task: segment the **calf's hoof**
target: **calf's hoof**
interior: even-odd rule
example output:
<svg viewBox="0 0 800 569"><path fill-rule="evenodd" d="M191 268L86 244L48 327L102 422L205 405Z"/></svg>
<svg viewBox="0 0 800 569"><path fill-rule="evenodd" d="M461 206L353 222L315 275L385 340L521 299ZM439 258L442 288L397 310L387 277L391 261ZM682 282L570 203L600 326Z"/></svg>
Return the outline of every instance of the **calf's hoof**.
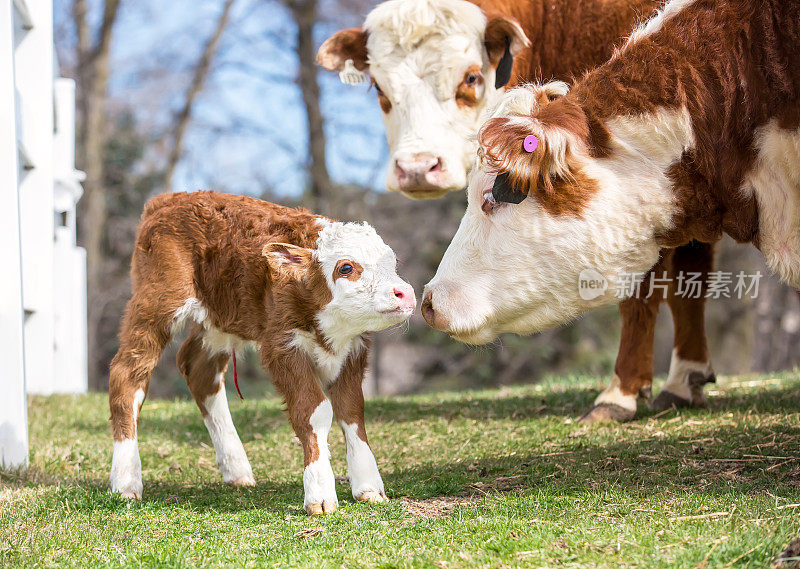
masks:
<svg viewBox="0 0 800 569"><path fill-rule="evenodd" d="M118 494L121 499L128 501L141 500L142 496L141 492L127 491L120 491Z"/></svg>
<svg viewBox="0 0 800 569"><path fill-rule="evenodd" d="M322 503L312 503L305 506L306 513L309 515L315 515L330 514L334 512L338 509L338 505L335 502L325 501Z"/></svg>
<svg viewBox="0 0 800 569"><path fill-rule="evenodd" d="M627 409L621 406L609 403L601 403L593 407L580 418L580 423L585 424L589 424L605 422L625 422L633 420L636 411Z"/></svg>
<svg viewBox="0 0 800 569"><path fill-rule="evenodd" d="M384 493L372 490L368 490L356 497L356 500L359 501L371 503L378 503L388 501L388 500Z"/></svg>
<svg viewBox="0 0 800 569"><path fill-rule="evenodd" d="M226 483L235 487L251 487L255 486L255 479L251 476L243 476L233 480Z"/></svg>

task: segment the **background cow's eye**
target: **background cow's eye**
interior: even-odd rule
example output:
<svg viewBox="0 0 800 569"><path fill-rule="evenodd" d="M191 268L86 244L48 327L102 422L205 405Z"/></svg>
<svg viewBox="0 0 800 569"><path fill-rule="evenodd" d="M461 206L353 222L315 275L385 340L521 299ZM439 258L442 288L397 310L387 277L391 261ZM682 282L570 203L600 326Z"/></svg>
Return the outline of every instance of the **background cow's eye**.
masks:
<svg viewBox="0 0 800 569"><path fill-rule="evenodd" d="M372 83L375 87L381 109L387 115L391 110L392 106L389 99L381 88L377 83Z"/></svg>
<svg viewBox="0 0 800 569"><path fill-rule="evenodd" d="M339 269L339 273L344 276L348 275L353 272L353 266L350 264L346 263L341 265Z"/></svg>
<svg viewBox="0 0 800 569"><path fill-rule="evenodd" d="M476 73L470 72L468 73L467 73L464 79L464 82L466 86L471 86L475 85L478 81L479 77Z"/></svg>

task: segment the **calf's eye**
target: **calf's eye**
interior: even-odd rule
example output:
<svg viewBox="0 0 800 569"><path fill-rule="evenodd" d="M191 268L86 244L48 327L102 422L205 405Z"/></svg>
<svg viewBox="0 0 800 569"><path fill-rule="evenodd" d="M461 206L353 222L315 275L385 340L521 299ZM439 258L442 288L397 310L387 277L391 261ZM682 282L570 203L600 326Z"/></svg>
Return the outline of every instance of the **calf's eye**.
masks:
<svg viewBox="0 0 800 569"><path fill-rule="evenodd" d="M472 72L468 72L470 73L467 73L464 79L464 83L468 86L472 86L476 84L479 78L477 74Z"/></svg>
<svg viewBox="0 0 800 569"><path fill-rule="evenodd" d="M344 276L351 274L353 271L353 266L350 264L346 263L341 265L339 269L339 273Z"/></svg>

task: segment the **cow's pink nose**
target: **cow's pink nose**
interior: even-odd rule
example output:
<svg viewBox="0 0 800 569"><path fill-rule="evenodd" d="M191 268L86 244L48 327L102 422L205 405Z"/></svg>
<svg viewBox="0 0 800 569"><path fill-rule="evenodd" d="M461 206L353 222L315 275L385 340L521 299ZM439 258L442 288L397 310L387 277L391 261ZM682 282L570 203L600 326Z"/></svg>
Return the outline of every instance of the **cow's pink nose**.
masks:
<svg viewBox="0 0 800 569"><path fill-rule="evenodd" d="M416 303L416 298L412 287L408 286L409 287L397 287L393 289L393 294L398 301L401 308L414 310Z"/></svg>
<svg viewBox="0 0 800 569"><path fill-rule="evenodd" d="M436 184L436 178L439 173L443 171L443 164L441 158L430 154L424 153L414 155L408 158L398 158L395 162L395 173L398 181L401 187L408 187L422 185L428 186Z"/></svg>

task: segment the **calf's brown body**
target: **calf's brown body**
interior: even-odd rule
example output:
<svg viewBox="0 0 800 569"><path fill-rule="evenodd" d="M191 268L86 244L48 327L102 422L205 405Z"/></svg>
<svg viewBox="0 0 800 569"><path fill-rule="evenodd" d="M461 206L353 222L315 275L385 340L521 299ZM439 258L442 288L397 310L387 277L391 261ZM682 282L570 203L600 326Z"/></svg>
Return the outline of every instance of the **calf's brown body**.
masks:
<svg viewBox="0 0 800 569"><path fill-rule="evenodd" d="M217 394L224 396L224 373L233 348L256 345L263 366L270 371L275 386L285 399L290 421L304 449L304 464L308 465L320 458L319 442L310 417L328 398L339 423L357 426L358 437L368 445L364 424L364 402L361 383L367 365L369 344L367 336L356 338L331 386L321 383L314 358L291 342L296 333L308 333L324 353L333 352L332 341L320 330L317 315L333 298L320 264L312 259L300 279L270 264L264 248L294 246L300 251L315 250L321 229L330 221L302 209L293 209L246 197L209 192L165 194L150 200L144 211L132 260L132 298L127 305L120 329L120 347L111 364L109 394L114 444L137 439L137 420L154 367L177 327L185 321L195 321L177 356L178 365L206 421L230 421L227 407L209 419L208 404L218 405ZM305 504L310 514L334 510L336 503ZM226 479L231 484L253 484L252 474ZM116 488L126 497L139 497L140 491ZM231 422L227 433L241 446ZM228 460L217 447L217 462ZM289 255L288 265L298 260Z"/></svg>

